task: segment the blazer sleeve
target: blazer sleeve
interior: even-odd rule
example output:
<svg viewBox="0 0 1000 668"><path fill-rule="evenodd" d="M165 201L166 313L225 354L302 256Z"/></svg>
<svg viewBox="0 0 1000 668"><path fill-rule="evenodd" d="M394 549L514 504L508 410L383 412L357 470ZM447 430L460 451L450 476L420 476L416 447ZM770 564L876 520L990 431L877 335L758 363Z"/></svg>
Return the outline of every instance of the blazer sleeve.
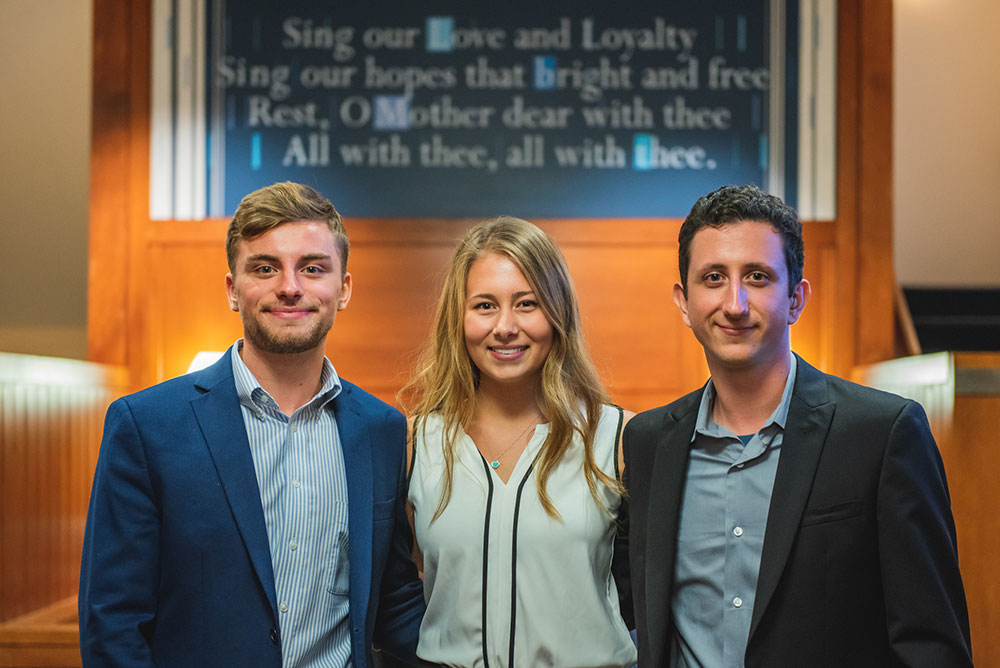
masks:
<svg viewBox="0 0 1000 668"><path fill-rule="evenodd" d="M159 580L159 512L153 491L142 442L129 406L125 400L120 399L109 406L91 495L83 549L79 596L79 622L81 653L84 666L153 666L148 639L152 633L157 607L157 584Z"/></svg>
<svg viewBox="0 0 1000 668"><path fill-rule="evenodd" d="M944 468L923 409L916 402L908 401L898 415L890 433L879 484L878 507L879 544L889 640L894 652L904 665L943 667L972 665L968 612L958 563L956 535Z"/></svg>
<svg viewBox="0 0 1000 668"><path fill-rule="evenodd" d="M405 442L405 422L400 415L399 422L402 430L399 440L399 461L396 485L393 526L386 564L382 579L374 630L374 646L393 656L418 665L416 650L420 626L426 606L423 595L423 586L412 558L413 538L405 511L406 487Z"/></svg>

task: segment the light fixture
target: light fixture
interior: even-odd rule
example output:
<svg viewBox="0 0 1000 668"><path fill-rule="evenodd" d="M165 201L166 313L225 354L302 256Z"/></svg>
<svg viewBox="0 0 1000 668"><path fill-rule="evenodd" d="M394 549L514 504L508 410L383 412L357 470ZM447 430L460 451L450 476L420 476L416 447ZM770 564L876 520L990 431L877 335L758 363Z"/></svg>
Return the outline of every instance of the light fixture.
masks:
<svg viewBox="0 0 1000 668"><path fill-rule="evenodd" d="M224 352L218 351L200 351L195 355L186 371L189 373L203 369L209 366L220 359L224 354Z"/></svg>

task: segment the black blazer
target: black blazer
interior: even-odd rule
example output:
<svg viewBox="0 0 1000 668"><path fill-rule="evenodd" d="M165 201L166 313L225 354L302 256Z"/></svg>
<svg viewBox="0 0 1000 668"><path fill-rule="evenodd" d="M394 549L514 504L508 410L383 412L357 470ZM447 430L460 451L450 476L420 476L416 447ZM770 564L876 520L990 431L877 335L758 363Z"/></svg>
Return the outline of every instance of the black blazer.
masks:
<svg viewBox="0 0 1000 668"><path fill-rule="evenodd" d="M967 610L958 563L956 538L944 469L922 408L915 402L823 374L797 357L797 374L770 504L745 662L745 666L967 666L972 664ZM625 479L629 494L629 562L641 667L667 666L673 632L671 605L679 514L689 450L703 388L668 405L639 414L627 425L624 435Z"/></svg>

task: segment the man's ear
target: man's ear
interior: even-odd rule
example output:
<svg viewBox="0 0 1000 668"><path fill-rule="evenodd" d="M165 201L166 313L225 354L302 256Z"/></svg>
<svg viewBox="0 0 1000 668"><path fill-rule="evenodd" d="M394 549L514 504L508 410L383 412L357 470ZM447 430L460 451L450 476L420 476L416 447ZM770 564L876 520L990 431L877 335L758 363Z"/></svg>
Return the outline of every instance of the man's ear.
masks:
<svg viewBox="0 0 1000 668"><path fill-rule="evenodd" d="M227 273L225 279L227 297L230 309L235 312L239 312L239 305L233 281L232 273Z"/></svg>
<svg viewBox="0 0 1000 668"><path fill-rule="evenodd" d="M350 272L345 272L344 275L340 293L337 304L337 311L341 311L346 308L351 298L353 285L352 276Z"/></svg>
<svg viewBox="0 0 1000 668"><path fill-rule="evenodd" d="M673 285L673 300L680 312L683 321L690 329L691 325L688 313L687 301L682 284L678 282Z"/></svg>
<svg viewBox="0 0 1000 668"><path fill-rule="evenodd" d="M796 287L791 297L788 319L788 325L794 324L798 320L811 296L811 284L803 278Z"/></svg>

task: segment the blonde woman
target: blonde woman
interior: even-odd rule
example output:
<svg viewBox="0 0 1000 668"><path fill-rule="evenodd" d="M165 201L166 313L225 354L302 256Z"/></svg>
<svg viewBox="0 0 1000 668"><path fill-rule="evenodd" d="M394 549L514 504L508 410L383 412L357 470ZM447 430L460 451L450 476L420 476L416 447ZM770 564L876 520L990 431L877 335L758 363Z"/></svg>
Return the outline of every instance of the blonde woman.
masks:
<svg viewBox="0 0 1000 668"><path fill-rule="evenodd" d="M620 433L630 414L611 404L584 347L577 301L563 256L551 238L533 224L515 218L499 218L473 226L460 243L450 265L438 305L431 336L414 377L402 394L410 405L409 499L428 606L420 631L418 654L424 660L451 666L503 667L526 666L626 666L635 663L636 651L620 613L618 592L611 570L617 516L622 502Z"/></svg>

